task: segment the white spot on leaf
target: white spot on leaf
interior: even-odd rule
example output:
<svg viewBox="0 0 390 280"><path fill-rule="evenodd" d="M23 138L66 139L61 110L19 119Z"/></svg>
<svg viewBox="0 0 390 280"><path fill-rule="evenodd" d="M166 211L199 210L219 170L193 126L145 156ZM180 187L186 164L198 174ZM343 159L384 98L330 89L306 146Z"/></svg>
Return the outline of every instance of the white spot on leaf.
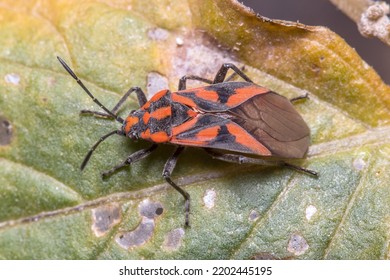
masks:
<svg viewBox="0 0 390 280"><path fill-rule="evenodd" d="M317 211L317 209L314 205L310 205L306 208L305 212L307 221L308 219L308 222Z"/></svg>
<svg viewBox="0 0 390 280"><path fill-rule="evenodd" d="M14 73L6 74L4 78L6 82L14 85L19 85L20 81L20 77L19 75Z"/></svg>
<svg viewBox="0 0 390 280"><path fill-rule="evenodd" d="M364 169L366 165L366 163L362 158L358 158L354 160L353 162L353 166L356 170L360 170L359 171Z"/></svg>
<svg viewBox="0 0 390 280"><path fill-rule="evenodd" d="M213 189L208 189L210 190L206 190L205 195L203 197L203 201L205 206L209 209L213 208L215 204L216 194L215 190Z"/></svg>

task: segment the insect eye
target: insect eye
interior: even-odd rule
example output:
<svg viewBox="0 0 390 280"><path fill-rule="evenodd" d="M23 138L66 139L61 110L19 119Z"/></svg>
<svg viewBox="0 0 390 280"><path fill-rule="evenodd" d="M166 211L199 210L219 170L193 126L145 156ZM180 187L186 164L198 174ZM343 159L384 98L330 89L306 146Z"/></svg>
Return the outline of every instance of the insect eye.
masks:
<svg viewBox="0 0 390 280"><path fill-rule="evenodd" d="M130 112L130 116L131 115L137 110L131 110Z"/></svg>

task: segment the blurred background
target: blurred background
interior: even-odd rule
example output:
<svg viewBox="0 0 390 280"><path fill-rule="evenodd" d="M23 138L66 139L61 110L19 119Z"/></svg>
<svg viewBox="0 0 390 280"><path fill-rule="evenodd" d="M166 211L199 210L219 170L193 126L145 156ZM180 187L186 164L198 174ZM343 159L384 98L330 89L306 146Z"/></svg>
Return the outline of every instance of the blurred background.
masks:
<svg viewBox="0 0 390 280"><path fill-rule="evenodd" d="M261 15L273 19L279 19L293 21L298 21L307 25L318 25L327 27L342 37L351 47L355 48L359 54L368 64L372 66L387 84L390 84L390 47L386 45L376 38L366 38L360 35L356 24L327 0L239 0L243 3Z"/></svg>

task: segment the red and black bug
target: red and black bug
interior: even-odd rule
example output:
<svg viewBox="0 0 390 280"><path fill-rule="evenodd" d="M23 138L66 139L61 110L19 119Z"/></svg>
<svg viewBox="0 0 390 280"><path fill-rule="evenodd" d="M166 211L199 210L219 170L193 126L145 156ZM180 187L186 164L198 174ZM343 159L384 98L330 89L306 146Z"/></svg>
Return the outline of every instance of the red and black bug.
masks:
<svg viewBox="0 0 390 280"><path fill-rule="evenodd" d="M123 167L131 164L148 156L162 143L170 143L178 146L173 154L166 163L162 174L166 181L185 198L185 225L189 226L190 200L190 195L171 180L171 175L175 167L179 156L186 146L201 147L214 158L229 162L279 166L284 166L316 176L317 172L287 163L282 159L299 159L304 157L308 149L310 141L310 131L306 123L294 108L291 102L307 96L303 96L290 100L266 88L256 85L238 68L234 64L224 63L213 80L191 75L182 77L179 82L178 91L174 92L167 90L158 91L148 102L142 90L138 87L133 87L129 89L112 110L108 109L97 100L70 68L61 58L57 57L61 64L83 89L104 112L84 110L81 112L114 118L122 124L121 128L108 133L100 138L90 149L81 165L81 169L84 169L92 154L99 144L110 136L115 134L135 139L143 139L153 143L150 147L138 151L128 156L125 161L102 174L103 177L111 174ZM117 115L118 110L132 92L136 92L140 108L134 110L124 119ZM186 88L186 80L197 80L210 85L191 89ZM235 75L239 75L245 82L229 81L231 77L225 79L229 69L233 70Z"/></svg>

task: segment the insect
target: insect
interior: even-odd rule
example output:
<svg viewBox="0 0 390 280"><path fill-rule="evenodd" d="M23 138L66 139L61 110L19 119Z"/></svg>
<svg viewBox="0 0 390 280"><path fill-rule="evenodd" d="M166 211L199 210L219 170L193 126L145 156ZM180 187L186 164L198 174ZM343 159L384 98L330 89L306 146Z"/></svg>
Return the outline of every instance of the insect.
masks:
<svg viewBox="0 0 390 280"><path fill-rule="evenodd" d="M108 109L97 99L93 95L65 62L58 56L59 61L66 70L92 99L104 112L85 110L81 112L107 117L111 117L122 124L121 128L105 134L90 148L81 165L81 171L85 168L92 154L101 142L113 135L120 135L134 139L141 139L151 142L151 146L131 154L120 164L102 173L103 178L122 168L149 156L161 144L167 143L178 145L172 156L167 160L162 174L166 181L184 197L185 203L185 225L189 227L190 201L190 195L171 179L171 175L176 165L179 156L187 146L199 147L204 149L213 158L229 162L288 167L317 177L317 172L288 163L283 159L297 159L304 158L310 144L310 131L304 120L294 108L291 102L308 96L301 96L290 100L264 87L254 84L250 78L241 70L233 64L227 63L222 65L213 80L191 75L184 76L179 80L178 91L160 90L148 101L143 91L138 87L132 87L123 96L112 110ZM140 109L131 111L125 119L118 116L117 112L132 92L136 93ZM186 84L188 80L196 80L209 84L202 87L187 89ZM230 81L234 75L240 76L244 81ZM234 71L233 75L226 78L229 69Z"/></svg>

